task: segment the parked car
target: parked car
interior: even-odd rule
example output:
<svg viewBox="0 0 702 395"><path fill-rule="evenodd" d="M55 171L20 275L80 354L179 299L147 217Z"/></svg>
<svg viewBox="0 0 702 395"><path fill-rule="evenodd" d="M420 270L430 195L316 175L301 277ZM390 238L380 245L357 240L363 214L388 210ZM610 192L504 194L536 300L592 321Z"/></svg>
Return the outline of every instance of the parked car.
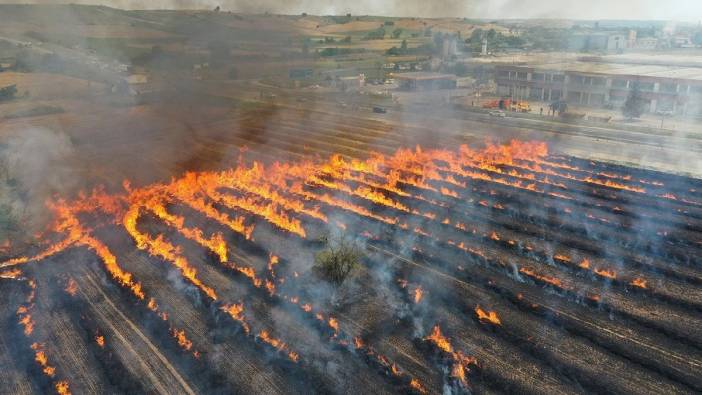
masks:
<svg viewBox="0 0 702 395"><path fill-rule="evenodd" d="M377 106L374 106L373 108L373 112L376 113L383 113L381 114L387 113L387 110L385 108Z"/></svg>
<svg viewBox="0 0 702 395"><path fill-rule="evenodd" d="M499 117L506 117L506 115L504 111L500 110L496 111L490 111L489 114L490 116Z"/></svg>

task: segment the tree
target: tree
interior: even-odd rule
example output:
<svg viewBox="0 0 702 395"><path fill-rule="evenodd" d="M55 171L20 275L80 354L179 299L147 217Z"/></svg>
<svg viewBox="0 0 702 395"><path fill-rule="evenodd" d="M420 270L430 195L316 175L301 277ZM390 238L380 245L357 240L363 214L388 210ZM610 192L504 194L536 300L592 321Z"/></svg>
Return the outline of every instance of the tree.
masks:
<svg viewBox="0 0 702 395"><path fill-rule="evenodd" d="M382 28L378 28L378 29L368 32L366 36L365 37L366 40L380 40L384 39L386 31Z"/></svg>
<svg viewBox="0 0 702 395"><path fill-rule="evenodd" d="M398 39L401 35L403 30L400 28L398 28L394 30L393 29L392 36L394 39Z"/></svg>
<svg viewBox="0 0 702 395"><path fill-rule="evenodd" d="M360 249L355 243L340 238L332 240L325 240L327 247L315 255L315 263L313 269L317 274L336 285L340 285L359 264L363 255Z"/></svg>
<svg viewBox="0 0 702 395"><path fill-rule="evenodd" d="M643 114L645 102L641 94L639 82L634 80L632 88L626 100L622 109L623 115L629 119L638 118Z"/></svg>
<svg viewBox="0 0 702 395"><path fill-rule="evenodd" d="M694 44L698 46L702 46L702 31L697 31L693 36L692 40Z"/></svg>
<svg viewBox="0 0 702 395"><path fill-rule="evenodd" d="M18 91L16 85L12 85L1 88L0 89L0 102L4 101L8 101L14 99Z"/></svg>
<svg viewBox="0 0 702 395"><path fill-rule="evenodd" d="M402 43L401 44L401 48L400 46L401 51L406 52L407 50L407 43L406 39L403 39Z"/></svg>
<svg viewBox="0 0 702 395"><path fill-rule="evenodd" d="M469 41L474 43L479 42L481 41L483 34L483 30L479 28L475 28L471 33L471 37L470 35Z"/></svg>
<svg viewBox="0 0 702 395"><path fill-rule="evenodd" d="M550 108L554 115L556 114L560 115L566 112L568 107L566 102L562 100L558 100L560 101L555 101L550 104Z"/></svg>

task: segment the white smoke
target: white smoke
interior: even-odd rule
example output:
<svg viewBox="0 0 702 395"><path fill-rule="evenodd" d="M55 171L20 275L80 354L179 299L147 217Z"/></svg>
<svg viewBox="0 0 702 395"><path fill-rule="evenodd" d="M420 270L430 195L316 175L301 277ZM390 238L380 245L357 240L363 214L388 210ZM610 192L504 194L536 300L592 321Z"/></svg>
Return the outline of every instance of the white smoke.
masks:
<svg viewBox="0 0 702 395"><path fill-rule="evenodd" d="M79 181L67 163L74 152L73 144L66 134L43 128L27 128L17 132L9 138L0 151L0 167L2 171L0 178L0 205L10 208L11 216L20 219L28 231L38 227L47 219L45 215L45 201L54 194L63 191L70 190L77 185Z"/></svg>

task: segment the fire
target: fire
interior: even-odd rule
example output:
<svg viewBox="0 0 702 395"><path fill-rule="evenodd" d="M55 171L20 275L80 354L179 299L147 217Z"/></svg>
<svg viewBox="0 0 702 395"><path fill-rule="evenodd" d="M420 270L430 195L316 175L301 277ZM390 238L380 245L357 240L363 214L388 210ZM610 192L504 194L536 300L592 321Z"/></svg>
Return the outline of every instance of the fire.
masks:
<svg viewBox="0 0 702 395"><path fill-rule="evenodd" d="M438 348L447 353L452 353L453 349L449 341L442 334L439 325L435 325L432 330L432 334L428 336L424 339L429 340L433 342Z"/></svg>
<svg viewBox="0 0 702 395"><path fill-rule="evenodd" d="M610 279L616 279L616 272L610 269L606 269L596 268L593 270L597 275Z"/></svg>
<svg viewBox="0 0 702 395"><path fill-rule="evenodd" d="M340 331L339 330L339 324L337 320L335 318L331 317L330 317L328 321L328 325L336 332Z"/></svg>
<svg viewBox="0 0 702 395"><path fill-rule="evenodd" d="M532 278L543 282L561 289L566 289L569 288L565 286L560 279L554 277L542 275L537 273L533 269L525 267L519 268L519 272L528 276Z"/></svg>
<svg viewBox="0 0 702 395"><path fill-rule="evenodd" d="M55 373L55 368L48 363L48 359L42 345L36 342L31 345L31 349L35 351L35 360L45 374L50 377L54 377Z"/></svg>
<svg viewBox="0 0 702 395"><path fill-rule="evenodd" d="M499 254L458 238L502 240L497 231L472 229L449 215L456 198L467 201L482 216L496 213L490 208L515 210L508 193L499 192L509 187L548 197L548 202L577 198L582 189L591 189L596 185L643 194L649 192L638 185L655 183L632 180L630 176L591 171L548 160L548 148L545 143L512 141L502 145L489 144L479 151L462 145L457 151L431 149L401 149L390 155L371 153L369 159L348 159L338 154L325 161L314 160L266 165L257 162L222 171L190 172L169 182L134 189L126 183L124 192L112 196L99 189L70 202L59 200L49 203L55 217L49 233L52 242L41 252L0 262L0 278L21 278L20 265L41 260L73 246L85 247L95 253L115 283L128 290L163 320L169 318L152 297L148 297L138 280L119 265L116 255L96 236L99 225L91 228L83 222L84 214L107 214L110 224L125 228L136 247L178 269L180 275L212 301L218 301L218 295L186 257L182 247L162 234L156 234L141 217L153 217L179 235L192 241L218 258L220 264L241 274L255 287L266 291L266 298L290 302L306 313L304 317L335 331L330 341L347 346L352 338L340 332L339 322L327 312L317 311L298 297L279 294L287 278L278 274L279 257L270 252L266 273L230 262L230 248L223 233L209 231L210 226L196 227L172 208L178 205L195 211L208 221L217 223L253 242L255 224L264 224L297 241L308 237L308 232L329 221L345 232L347 222L352 233L354 221L338 222L336 214L363 217L413 233L414 237L436 241L451 249L458 249L496 265L506 265ZM266 329L253 334L245 318L243 303L218 304L220 309L243 327L247 335L271 346L295 362L299 357L283 340L274 338ZM451 376L465 385L468 367L476 361L456 351L437 324L425 339L452 357ZM558 278L538 273L532 267L519 267L520 273L540 282L564 289L571 288ZM26 335L32 335L35 326L29 302L17 309L18 320ZM398 283L416 304L425 297L423 288L399 279ZM475 307L479 322L502 325L497 313ZM171 333L183 349L190 350L194 346L183 331L172 328ZM373 356L393 375L403 375L403 370L378 353ZM431 234L440 222L440 231L461 230L460 235L447 240ZM36 361L54 374L44 351L37 346L35 356ZM598 276L614 279L617 273L612 269L592 269ZM74 279L69 279L65 291L74 296L79 289ZM553 258L574 265L577 258L557 253ZM354 348L372 352L359 338L353 338ZM646 288L646 279L637 278L629 282L631 286ZM474 200L464 192L468 185L481 196ZM420 392L427 391L413 378L409 386ZM591 271L591 263L585 257L577 266ZM420 201L421 207L431 206L435 209L414 208L408 201ZM507 244L525 246L503 234ZM605 222L610 220L585 213L594 221ZM104 336L96 336L95 341L102 348L105 343ZM655 195L651 197L678 199L672 194ZM586 183L585 187L569 188L575 181ZM375 239L383 239L364 230L364 236ZM544 203L550 209L558 204ZM497 202L504 195L504 205ZM527 250L540 248L526 245Z"/></svg>
<svg viewBox="0 0 702 395"><path fill-rule="evenodd" d="M58 394L61 395L70 395L71 393L69 387L69 385L67 381L60 381L55 384L55 388Z"/></svg>
<svg viewBox="0 0 702 395"><path fill-rule="evenodd" d="M501 325L501 322L496 312L494 311L486 311L480 308L481 307L476 305L475 312L479 320L482 322L490 323L494 325Z"/></svg>
<svg viewBox="0 0 702 395"><path fill-rule="evenodd" d="M421 286L417 286L414 290L414 302L417 304L422 300L423 294L424 293Z"/></svg>
<svg viewBox="0 0 702 395"><path fill-rule="evenodd" d="M24 328L23 332L27 336L32 335L34 328L34 322L32 319L31 315L26 307L22 306L18 309L17 313L20 318L19 322Z"/></svg>
<svg viewBox="0 0 702 395"><path fill-rule="evenodd" d="M193 345L192 341L188 339L186 335L184 330L179 330L172 328L171 331L172 336L176 339L180 347L187 351L191 349Z"/></svg>
<svg viewBox="0 0 702 395"><path fill-rule="evenodd" d="M355 348L358 349L363 348L364 346L364 344L360 338L356 337L353 338Z"/></svg>
<svg viewBox="0 0 702 395"><path fill-rule="evenodd" d="M227 313L232 318L240 323L244 329L245 333L249 333L250 329L243 316L244 308L243 303L238 304L234 304L222 306L221 310Z"/></svg>
<svg viewBox="0 0 702 395"><path fill-rule="evenodd" d="M587 258L583 258L580 264L579 263L579 267L585 269L589 269L590 267L590 263L588 259Z"/></svg>
<svg viewBox="0 0 702 395"><path fill-rule="evenodd" d="M64 290L71 296L75 296L78 290L78 286L76 282L73 278L69 278L68 282Z"/></svg>
<svg viewBox="0 0 702 395"><path fill-rule="evenodd" d="M299 360L299 356L296 352L290 351L286 343L283 342L278 339L271 337L267 330L263 330L258 334L258 338L262 341L268 344L274 348L279 352L285 353L291 361L296 362Z"/></svg>
<svg viewBox="0 0 702 395"><path fill-rule="evenodd" d="M15 269L6 270L2 272L0 272L0 278L16 280L22 276L22 271L17 268L13 268Z"/></svg>
<svg viewBox="0 0 702 395"><path fill-rule="evenodd" d="M455 379L463 386L467 386L467 380L466 375L469 370L469 366L477 364L477 360L473 357L466 356L459 351L455 351L447 338L442 335L439 325L435 325L431 334L424 339L430 341L439 349L450 356L452 360L451 373L451 377Z"/></svg>
<svg viewBox="0 0 702 395"><path fill-rule="evenodd" d="M424 394L428 393L428 392L416 378L413 378L410 382L410 388L411 388L418 392L422 394Z"/></svg>
<svg viewBox="0 0 702 395"><path fill-rule="evenodd" d="M642 278L634 278L630 283L630 285L644 289L648 288L647 287L647 280L646 280Z"/></svg>

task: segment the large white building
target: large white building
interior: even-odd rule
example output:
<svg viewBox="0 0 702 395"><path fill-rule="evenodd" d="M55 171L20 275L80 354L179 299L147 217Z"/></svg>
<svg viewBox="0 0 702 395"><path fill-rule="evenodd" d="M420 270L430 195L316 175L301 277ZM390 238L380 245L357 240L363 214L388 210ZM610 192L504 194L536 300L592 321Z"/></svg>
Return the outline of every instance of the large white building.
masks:
<svg viewBox="0 0 702 395"><path fill-rule="evenodd" d="M669 111L680 114L702 114L702 67L691 67L637 64L622 64L576 61L527 66L519 65L498 65L495 70L498 95L518 99L551 102L561 99L572 105L599 107L608 106L621 107L634 86L637 83L648 112Z"/></svg>

